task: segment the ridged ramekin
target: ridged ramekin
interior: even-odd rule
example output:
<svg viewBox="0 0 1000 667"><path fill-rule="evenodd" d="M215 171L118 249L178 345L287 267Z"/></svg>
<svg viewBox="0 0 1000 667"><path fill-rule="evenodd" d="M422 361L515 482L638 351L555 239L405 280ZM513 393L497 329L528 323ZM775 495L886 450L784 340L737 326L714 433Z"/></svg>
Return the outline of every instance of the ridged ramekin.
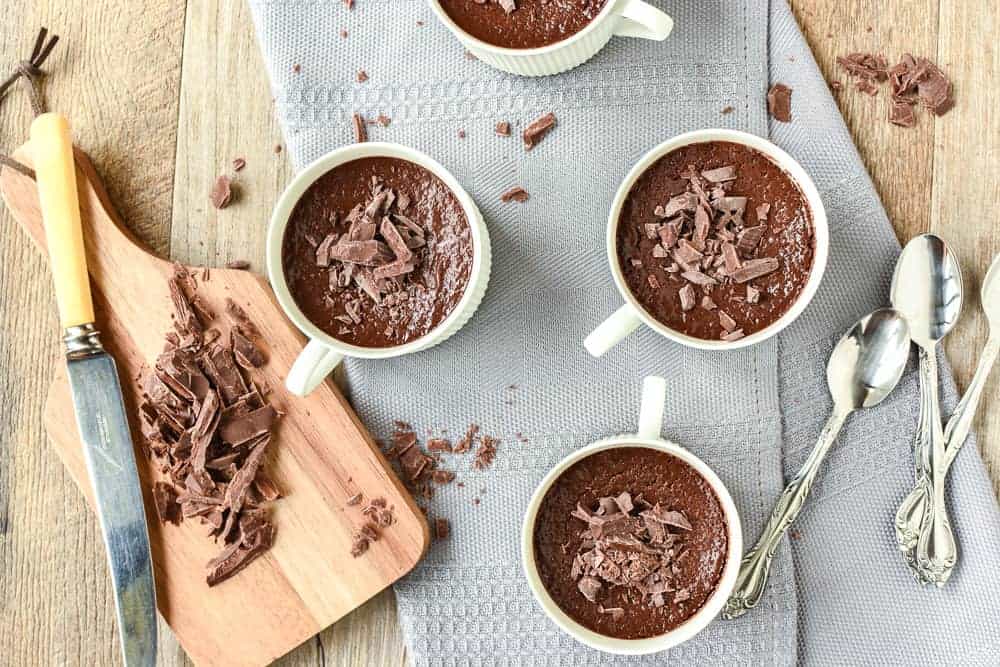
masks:
<svg viewBox="0 0 1000 667"><path fill-rule="evenodd" d="M556 74L573 68L587 61L599 52L613 36L633 37L661 41L668 37L673 27L673 21L667 14L641 0L609 0L600 13L580 31L558 42L543 47L523 49L499 47L474 37L465 31L444 11L438 0L429 0L429 4L436 15L475 57L492 67L514 74L526 76L542 76Z"/></svg>
<svg viewBox="0 0 1000 667"><path fill-rule="evenodd" d="M376 359L392 358L424 350L445 341L465 325L477 309L486 292L491 270L491 244L484 220L474 201L453 175L439 163L420 151L394 143L364 142L343 147L326 154L309 165L296 176L279 198L271 218L267 235L266 262L269 279L278 301L288 317L310 339L286 377L286 387L296 395L305 396L315 389L346 357ZM304 193L317 179L338 166L358 159L372 157L385 157L401 159L417 164L439 177L455 195L462 207L469 224L472 238L473 262L468 283L460 301L448 316L434 329L418 339L402 345L387 347L365 347L348 344L326 333L304 315L292 296L285 278L282 262L282 246L284 234L295 206Z"/></svg>

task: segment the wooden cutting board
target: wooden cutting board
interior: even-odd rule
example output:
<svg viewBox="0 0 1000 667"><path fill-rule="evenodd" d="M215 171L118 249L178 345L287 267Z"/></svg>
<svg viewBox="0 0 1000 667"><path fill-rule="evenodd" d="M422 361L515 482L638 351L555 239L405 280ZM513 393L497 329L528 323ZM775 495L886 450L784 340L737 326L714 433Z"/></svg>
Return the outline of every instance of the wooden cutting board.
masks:
<svg viewBox="0 0 1000 667"><path fill-rule="evenodd" d="M159 610L191 658L199 665L252 665L269 663L327 627L413 569L429 544L428 524L339 390L329 381L305 399L284 391L284 378L305 340L286 319L264 279L248 272L212 268L207 282L195 268L200 293L222 320L227 296L242 306L267 340L269 363L254 376L271 386L270 400L284 415L264 469L285 496L271 505L278 536L272 549L230 580L210 589L205 582L205 564L221 550L198 521L187 521L178 526L158 523L149 490L153 467L136 446L150 532ZM141 442L136 413L139 371L148 368L161 350L165 333L171 329L171 307L166 280L174 271L173 264L147 253L122 225L88 157L77 150L77 175L87 254L102 340L117 360L135 442ZM56 451L91 505L93 500L80 445L68 384L61 367L49 390L43 425ZM8 168L0 172L0 192L13 215L44 253L45 241L34 181ZM394 509L395 521L360 559L349 556L353 532L363 524L360 507L348 507L345 500L360 491L368 498L383 496ZM14 157L31 163L23 147Z"/></svg>

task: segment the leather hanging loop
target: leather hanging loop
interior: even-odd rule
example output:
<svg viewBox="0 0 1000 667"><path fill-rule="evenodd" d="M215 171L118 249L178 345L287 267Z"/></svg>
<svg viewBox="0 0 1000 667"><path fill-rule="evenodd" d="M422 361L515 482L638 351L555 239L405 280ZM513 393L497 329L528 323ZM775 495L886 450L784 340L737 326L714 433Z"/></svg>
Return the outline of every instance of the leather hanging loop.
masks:
<svg viewBox="0 0 1000 667"><path fill-rule="evenodd" d="M56 34L49 37L47 29L42 27L37 35L31 55L27 60L18 61L14 66L14 70L0 85L0 103L4 99L7 92L19 79L24 81L28 91L29 99L34 116L41 115L47 111L41 89L41 78L45 72L41 68L60 39ZM35 175L33 170L8 156L0 153L0 164L11 168L33 179Z"/></svg>

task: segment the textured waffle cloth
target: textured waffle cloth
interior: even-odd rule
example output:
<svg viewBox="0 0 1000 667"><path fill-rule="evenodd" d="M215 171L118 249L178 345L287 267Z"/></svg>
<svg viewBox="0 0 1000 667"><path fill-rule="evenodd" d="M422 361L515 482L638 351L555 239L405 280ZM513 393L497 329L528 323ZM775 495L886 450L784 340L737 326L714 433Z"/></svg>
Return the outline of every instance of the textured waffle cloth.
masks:
<svg viewBox="0 0 1000 667"><path fill-rule="evenodd" d="M391 126L371 128L371 139L398 142L426 151L451 170L475 198L486 219L494 247L492 280L481 308L462 331L434 349L392 361L347 361L353 404L376 437L389 437L394 419L408 420L418 430L447 428L456 437L473 421L503 440L494 466L484 471L470 469L469 455L446 462L465 484L441 488L430 511L452 520L453 536L434 545L420 566L396 586L400 619L412 660L417 665L766 664L999 664L1000 648L994 615L1000 598L1000 515L974 441L963 449L950 475L950 507L962 553L960 563L946 589L921 588L912 580L894 542L892 517L913 483L912 442L917 420L918 387L912 370L885 404L853 415L828 460L794 534L779 550L766 595L758 607L737 621L716 620L698 637L669 652L642 659L616 659L575 644L542 615L522 578L518 557L519 525L531 492L547 470L569 452L596 439L635 430L641 378L660 373L670 382L663 435L691 449L717 471L737 500L748 542L755 540L786 478L795 474L813 444L832 405L824 379L826 361L836 340L858 318L885 303L899 244L786 0L652 0L676 19L676 30L665 43L617 38L587 64L559 76L537 79L508 76L469 58L422 0L358 0L352 12L333 0L250 0L291 156L299 167L352 140L351 112L392 117ZM631 165L649 148L680 132L719 125L768 136L801 162L821 190L831 224L831 254L823 284L810 307L779 338L738 353L691 351L641 329L601 359L591 359L581 345L586 334L621 304L605 260L605 223L614 192ZM529 154L518 139L494 136L495 122L508 119L516 130L548 110L556 113L560 126ZM764 97L771 80L794 88L792 124L769 123ZM517 184L532 193L527 204L501 204L499 194ZM947 415L956 392L949 378L943 390ZM359 68L371 76L365 84L354 81Z"/></svg>

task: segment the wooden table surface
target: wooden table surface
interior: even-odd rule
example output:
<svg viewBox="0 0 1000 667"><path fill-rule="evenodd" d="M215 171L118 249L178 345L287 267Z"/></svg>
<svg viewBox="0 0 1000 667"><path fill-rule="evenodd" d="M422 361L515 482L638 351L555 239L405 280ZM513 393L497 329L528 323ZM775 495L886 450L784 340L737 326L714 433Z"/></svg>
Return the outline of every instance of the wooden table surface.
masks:
<svg viewBox="0 0 1000 667"><path fill-rule="evenodd" d="M0 72L27 55L37 27L45 25L63 37L46 69L52 72L45 90L51 107L70 114L79 143L91 154L123 216L137 234L159 252L188 263L216 265L247 258L261 272L265 225L275 199L292 174L286 152L274 152L282 139L246 3L238 0L7 0L0 23ZM951 241L966 271L969 307L945 344L962 389L970 379L988 331L977 306L978 282L1000 245L996 204L1000 199L1000 181L993 170L1000 161L1000 56L995 41L1000 25L985 3L938 0L792 0L798 17L828 79L845 80L834 65L835 56L854 51L879 51L894 59L906 51L934 59L956 80L957 108L939 120L921 112L918 127L904 130L886 123L884 93L874 100L853 91L841 93L841 107L901 241L930 229ZM49 273L43 259L0 206L0 311L5 327L0 353L0 663L13 665L66 664L102 665L119 664L112 595L96 521L46 442L41 425L42 403L59 357L56 320ZM281 660L283 665L401 664L405 654L390 590ZM980 449L1000 490L1000 371L990 380L976 424ZM0 150L10 150L25 138L30 118L26 98L20 90L0 102ZM237 155L247 158L239 203L216 212L206 201L211 183ZM162 621L160 664L173 665L189 662ZM332 11L347 10L331 0Z"/></svg>

